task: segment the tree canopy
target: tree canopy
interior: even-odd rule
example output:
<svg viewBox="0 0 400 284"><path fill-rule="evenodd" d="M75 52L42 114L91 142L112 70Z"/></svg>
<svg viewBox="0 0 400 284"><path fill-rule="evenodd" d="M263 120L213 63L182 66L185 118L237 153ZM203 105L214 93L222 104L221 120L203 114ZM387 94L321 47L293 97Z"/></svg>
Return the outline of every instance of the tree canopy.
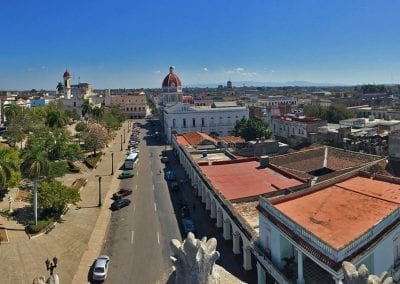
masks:
<svg viewBox="0 0 400 284"><path fill-rule="evenodd" d="M79 191L76 189L68 187L64 185L61 182L54 180L50 181L44 181L39 184L38 193L38 202L43 209L51 210L49 211L59 214L63 211L67 204L76 204L81 200Z"/></svg>
<svg viewBox="0 0 400 284"><path fill-rule="evenodd" d="M5 147L0 147L0 189L5 188L17 185L20 180L20 162L19 155L18 151L13 148L8 147L4 146Z"/></svg>
<svg viewBox="0 0 400 284"><path fill-rule="evenodd" d="M243 137L246 141L252 140L263 137L265 138L269 138L271 137L271 133L267 126L267 124L259 118L255 117L248 118L250 119L243 118L236 123L235 128L233 132L234 135Z"/></svg>
<svg viewBox="0 0 400 284"><path fill-rule="evenodd" d="M325 120L329 123L339 123L340 120L351 118L353 117L353 114L346 107L346 106L338 104L339 105L332 105L328 107L325 107L318 104L311 104L305 106L303 111L305 115L311 117L316 117Z"/></svg>
<svg viewBox="0 0 400 284"><path fill-rule="evenodd" d="M88 126L87 130L84 131L83 135L83 139L85 143L85 146L92 150L96 156L96 151L104 147L106 143L108 138L107 131L103 126L97 123L89 123Z"/></svg>

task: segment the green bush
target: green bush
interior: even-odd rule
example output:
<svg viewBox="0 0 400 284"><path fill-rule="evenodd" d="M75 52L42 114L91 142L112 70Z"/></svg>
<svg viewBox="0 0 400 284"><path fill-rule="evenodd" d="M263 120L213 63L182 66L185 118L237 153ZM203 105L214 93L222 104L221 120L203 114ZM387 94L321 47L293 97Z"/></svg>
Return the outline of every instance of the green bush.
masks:
<svg viewBox="0 0 400 284"><path fill-rule="evenodd" d="M54 222L54 220L53 219L49 219L47 220L38 220L37 224L36 225L34 221L30 221L28 224L28 228L27 226L28 233L33 234L39 233L40 232L46 229L50 224Z"/></svg>
<svg viewBox="0 0 400 284"><path fill-rule="evenodd" d="M49 175L50 178L61 177L70 172L68 165L66 161L53 161L55 162L51 162L50 168Z"/></svg>
<svg viewBox="0 0 400 284"><path fill-rule="evenodd" d="M84 159L84 163L90 168L95 168L98 162L99 162L102 155L102 152L99 152L95 154L97 155L92 154L87 157Z"/></svg>

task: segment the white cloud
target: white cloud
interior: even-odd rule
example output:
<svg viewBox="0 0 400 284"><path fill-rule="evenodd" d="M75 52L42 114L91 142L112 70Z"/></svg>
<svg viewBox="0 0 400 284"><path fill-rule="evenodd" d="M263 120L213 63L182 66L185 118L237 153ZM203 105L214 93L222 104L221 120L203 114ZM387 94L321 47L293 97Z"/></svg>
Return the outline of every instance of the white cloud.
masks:
<svg viewBox="0 0 400 284"><path fill-rule="evenodd" d="M255 72L251 72L244 70L246 69L242 67L238 67L231 70L226 71L227 74L237 74L246 77L253 77L257 75L257 73Z"/></svg>
<svg viewBox="0 0 400 284"><path fill-rule="evenodd" d="M154 74L158 74L162 72L160 70L156 70L155 72L154 70Z"/></svg>
<svg viewBox="0 0 400 284"><path fill-rule="evenodd" d="M207 67L204 67L203 70L204 71L208 72L209 71Z"/></svg>

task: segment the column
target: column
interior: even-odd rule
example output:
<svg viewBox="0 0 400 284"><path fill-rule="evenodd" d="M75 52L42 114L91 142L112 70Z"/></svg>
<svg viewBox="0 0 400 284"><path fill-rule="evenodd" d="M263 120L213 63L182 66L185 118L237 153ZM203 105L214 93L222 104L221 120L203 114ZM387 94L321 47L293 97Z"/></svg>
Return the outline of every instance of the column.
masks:
<svg viewBox="0 0 400 284"><path fill-rule="evenodd" d="M301 251L299 250L297 250L298 257L297 258L297 268L298 272L297 284L304 284L305 282L303 276L303 255Z"/></svg>
<svg viewBox="0 0 400 284"><path fill-rule="evenodd" d="M230 240L231 238L231 230L230 221L229 219L225 219L223 222L223 236L225 240Z"/></svg>
<svg viewBox="0 0 400 284"><path fill-rule="evenodd" d="M202 189L201 201L204 203L206 202L206 189L204 186Z"/></svg>
<svg viewBox="0 0 400 284"><path fill-rule="evenodd" d="M202 191L203 187L202 183L199 187L198 185L197 192L197 196L200 196L198 197L202 196Z"/></svg>
<svg viewBox="0 0 400 284"><path fill-rule="evenodd" d="M216 202L213 198L211 201L211 210L210 217L213 219L217 218L216 217Z"/></svg>
<svg viewBox="0 0 400 284"><path fill-rule="evenodd" d="M206 196L206 210L210 210L211 206L211 200L210 195L207 191Z"/></svg>
<svg viewBox="0 0 400 284"><path fill-rule="evenodd" d="M245 271L248 271L252 269L251 258L251 253L252 255L251 248L248 246L244 247L243 248L243 269L244 267Z"/></svg>
<svg viewBox="0 0 400 284"><path fill-rule="evenodd" d="M257 262L257 279L258 279L257 283L260 284L266 284L266 273L262 266L261 266L259 262Z"/></svg>
<svg viewBox="0 0 400 284"><path fill-rule="evenodd" d="M234 231L233 238L233 253L236 254L240 254L240 233L236 231L235 233Z"/></svg>
<svg viewBox="0 0 400 284"><path fill-rule="evenodd" d="M221 209L219 207L217 210L217 220L216 224L217 228L221 228L223 225L223 214Z"/></svg>

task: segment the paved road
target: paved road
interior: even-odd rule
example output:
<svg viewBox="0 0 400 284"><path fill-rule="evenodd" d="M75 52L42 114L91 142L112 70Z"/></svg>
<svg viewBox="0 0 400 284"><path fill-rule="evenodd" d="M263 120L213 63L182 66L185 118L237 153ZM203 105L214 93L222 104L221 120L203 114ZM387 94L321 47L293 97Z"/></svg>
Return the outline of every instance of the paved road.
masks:
<svg viewBox="0 0 400 284"><path fill-rule="evenodd" d="M154 137L142 141L139 147L139 163L135 170L135 177L121 181L120 186L132 188L135 192L129 197L132 201L131 205L113 213L105 246L103 253L109 255L111 259L107 283L155 283L171 264L169 259L170 253L169 243L172 238L182 239L163 173L164 166L160 161L160 153L163 147L159 145L154 145ZM142 129L140 137L146 137L147 129Z"/></svg>

